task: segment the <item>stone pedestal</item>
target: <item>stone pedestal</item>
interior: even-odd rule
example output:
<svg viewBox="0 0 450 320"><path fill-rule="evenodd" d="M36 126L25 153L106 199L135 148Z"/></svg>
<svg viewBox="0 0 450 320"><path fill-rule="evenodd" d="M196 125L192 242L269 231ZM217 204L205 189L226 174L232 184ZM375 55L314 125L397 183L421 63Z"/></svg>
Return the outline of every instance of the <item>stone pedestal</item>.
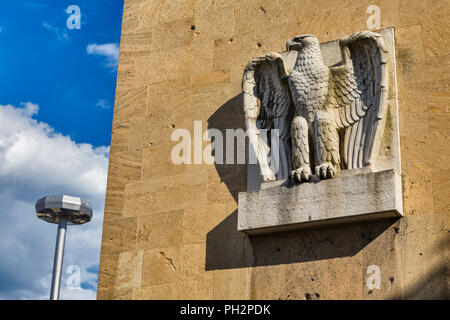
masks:
<svg viewBox="0 0 450 320"><path fill-rule="evenodd" d="M251 234L257 234L295 229L319 225L393 217L401 217L403 213L402 209L401 176L391 170L372 173L362 173L351 176L343 176L338 178L291 186L285 183L285 185L269 187L258 191L245 192L239 193L239 205L238 230Z"/></svg>

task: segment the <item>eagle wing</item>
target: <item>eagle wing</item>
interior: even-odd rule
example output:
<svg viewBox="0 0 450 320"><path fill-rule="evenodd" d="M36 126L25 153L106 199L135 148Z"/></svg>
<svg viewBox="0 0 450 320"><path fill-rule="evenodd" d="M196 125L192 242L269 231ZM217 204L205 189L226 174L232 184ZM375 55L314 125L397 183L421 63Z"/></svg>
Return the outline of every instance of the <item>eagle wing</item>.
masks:
<svg viewBox="0 0 450 320"><path fill-rule="evenodd" d="M281 140L280 150L272 150L272 152L276 152L280 155L279 164L290 164L290 150L283 150L291 147L286 141L290 135L290 119L292 104L289 87L287 81L287 72L281 55L277 53L270 53L254 59L247 66L244 72L242 86L244 98L244 108L246 127L251 147L259 163L264 181L275 180L280 177L280 170L276 170L273 166L269 167L271 147L266 135L261 133L260 129L278 129ZM288 168L281 168L281 176L284 177L288 171Z"/></svg>
<svg viewBox="0 0 450 320"><path fill-rule="evenodd" d="M348 169L357 168L373 165L377 154L384 126L384 120L387 109L388 75L387 64L388 54L381 35L368 31L363 31L342 38L339 42L343 60L341 65L330 67L329 103L334 106L335 117L338 128L345 128L344 144L341 151L344 164Z"/></svg>

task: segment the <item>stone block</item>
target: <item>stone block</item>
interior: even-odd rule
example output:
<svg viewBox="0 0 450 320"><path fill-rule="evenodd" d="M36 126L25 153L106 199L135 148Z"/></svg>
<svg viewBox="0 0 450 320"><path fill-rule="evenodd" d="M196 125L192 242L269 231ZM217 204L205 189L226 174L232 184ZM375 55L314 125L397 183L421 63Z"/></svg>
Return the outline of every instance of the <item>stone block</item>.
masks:
<svg viewBox="0 0 450 320"><path fill-rule="evenodd" d="M213 277L213 299L224 300L242 300L249 299L250 277L250 268L234 268L236 269L220 270L215 270Z"/></svg>
<svg viewBox="0 0 450 320"><path fill-rule="evenodd" d="M448 54L448 48L449 40L445 35L450 31L448 24L448 17L441 19L434 19L431 21L423 24L424 44L424 51L426 56L429 57L442 56Z"/></svg>
<svg viewBox="0 0 450 320"><path fill-rule="evenodd" d="M195 278L183 278L177 283L178 291L178 295L179 299L188 300L211 300L213 296L213 277L212 271L207 271Z"/></svg>
<svg viewBox="0 0 450 320"><path fill-rule="evenodd" d="M144 252L143 261L142 282L142 286L148 286L164 284L168 284L176 282L178 277L177 270L179 267L179 247L171 247L169 248L156 248L146 249Z"/></svg>
<svg viewBox="0 0 450 320"><path fill-rule="evenodd" d="M431 214L425 214L406 218L405 239L404 268L404 299L448 299L446 276L447 263L446 252L448 248L448 231L445 227L445 215Z"/></svg>
<svg viewBox="0 0 450 320"><path fill-rule="evenodd" d="M150 1L139 1L134 0L130 1L126 1L124 7L123 21L124 25L122 28L123 32L130 33L140 32L143 30L148 30L161 24L188 18L193 17L194 13L194 6L195 0L172 0Z"/></svg>
<svg viewBox="0 0 450 320"><path fill-rule="evenodd" d="M153 36L151 30L143 30L138 33L122 33L121 38L121 43L124 49L123 49L122 53L144 52L148 52L152 50L153 42Z"/></svg>
<svg viewBox="0 0 450 320"><path fill-rule="evenodd" d="M145 286L134 289L133 296L133 300L173 300L178 298L177 288L172 284L160 284L162 285Z"/></svg>
<svg viewBox="0 0 450 320"><path fill-rule="evenodd" d="M135 81L136 79L136 68L134 54L129 53L125 52L121 52L119 58L119 63L117 73L116 86L117 84L116 95L117 95L130 90L135 89L136 85Z"/></svg>
<svg viewBox="0 0 450 320"><path fill-rule="evenodd" d="M237 211L230 214L220 223L214 228L208 232L206 244L206 270L228 269L252 266L254 259L252 249L252 245L248 236L241 232L237 231Z"/></svg>
<svg viewBox="0 0 450 320"><path fill-rule="evenodd" d="M428 213L433 210L433 193L431 173L418 168L406 168L406 173L404 177L403 189L404 209L405 215L415 215Z"/></svg>
<svg viewBox="0 0 450 320"><path fill-rule="evenodd" d="M97 292L97 299L100 300L129 300L133 299L133 288L128 288L116 290L104 289L100 288Z"/></svg>
<svg viewBox="0 0 450 320"><path fill-rule="evenodd" d="M251 269L250 297L250 299L255 300L274 300L283 299L285 296L285 281L286 265L275 265L271 266L265 266L255 267Z"/></svg>
<svg viewBox="0 0 450 320"><path fill-rule="evenodd" d="M195 20L195 33L203 35L207 38L213 40L221 38L226 38L230 39L232 37L234 30L234 12L232 6L225 7L220 7L220 9L208 12L200 15L196 15Z"/></svg>
<svg viewBox="0 0 450 320"><path fill-rule="evenodd" d="M160 51L156 51L140 55L134 58L134 64L141 67L133 69L134 86L152 84L169 80L178 79L189 76L192 69L192 62L194 58L186 48L177 48L173 49L167 48L166 50Z"/></svg>
<svg viewBox="0 0 450 320"><path fill-rule="evenodd" d="M195 4L195 14L198 15L202 15L208 13L214 12L230 6L233 4L234 0L197 0Z"/></svg>
<svg viewBox="0 0 450 320"><path fill-rule="evenodd" d="M191 46L193 37L194 30L192 30L194 23L193 19L194 18L190 17L186 19L177 20L166 23L159 25L157 25L152 28L153 46L153 51L160 50L164 50L180 48Z"/></svg>
<svg viewBox="0 0 450 320"><path fill-rule="evenodd" d="M302 300L318 300L324 298L323 289L323 263L316 261L309 261L311 262L295 263L286 265L285 276L285 299Z"/></svg>
<svg viewBox="0 0 450 320"><path fill-rule="evenodd" d="M423 0L401 0L399 1L395 1L400 3L400 9L399 14L400 20L398 24L400 26L404 26L413 25L419 23L424 23L433 21L442 18L448 17L450 10L446 2L447 1Z"/></svg>
<svg viewBox="0 0 450 320"><path fill-rule="evenodd" d="M184 245L180 247L180 255L178 273L179 271L179 279L177 284L179 293L179 299L212 299L213 289L213 272L209 271L205 271L206 251L205 243Z"/></svg>
<svg viewBox="0 0 450 320"><path fill-rule="evenodd" d="M128 151L117 152L113 151L110 155L109 162L106 198L105 212L104 221L120 218L123 216L123 203L125 191L125 184L132 182L139 181L141 176L141 158L139 154L135 152L126 152Z"/></svg>
<svg viewBox="0 0 450 320"><path fill-rule="evenodd" d="M446 170L433 170L431 177L432 184L433 206L434 212L437 214L443 214L450 213L450 197L448 196L450 188L450 180L446 174Z"/></svg>
<svg viewBox="0 0 450 320"><path fill-rule="evenodd" d="M389 223L388 221L365 223L363 227L363 234L364 248L362 252L363 264L363 298L372 300L393 299L402 299L404 295L404 263L405 231L406 225L402 219L397 221ZM368 287L367 282L371 285L375 284L368 278L374 276L373 270L369 270L369 266L375 266L379 268L380 274L380 288Z"/></svg>
<svg viewBox="0 0 450 320"><path fill-rule="evenodd" d="M432 133L436 133L440 135L447 136L447 140L450 133L450 129L448 125L450 121L450 92L434 92L428 95L428 111L429 125L429 129Z"/></svg>
<svg viewBox="0 0 450 320"><path fill-rule="evenodd" d="M117 269L119 258L119 254L110 253L106 250L101 253L99 270L98 281L98 287L110 291L114 290L116 285ZM104 296L109 295L105 291ZM99 294L100 296L100 291Z"/></svg>
<svg viewBox="0 0 450 320"><path fill-rule="evenodd" d="M192 68L191 75L202 73L212 72L214 69L214 40L209 38L208 34L198 33L194 33L193 41L190 49L191 54L196 57L192 62Z"/></svg>
<svg viewBox="0 0 450 320"><path fill-rule="evenodd" d="M147 86L142 87L123 92L117 95L115 103L114 113L114 117L122 122L123 121L130 120L141 116L146 111L147 97Z"/></svg>
<svg viewBox="0 0 450 320"><path fill-rule="evenodd" d="M450 70L450 56L448 55L428 58L422 62L411 62L399 64L398 78L402 80L399 81L399 94L400 100L402 95L418 95L419 92L439 92L445 91L450 84L450 78L448 72L441 72L444 70Z"/></svg>
<svg viewBox="0 0 450 320"><path fill-rule="evenodd" d="M402 28L398 28L395 30L396 52L396 57L398 62L401 63L409 61L419 61L425 58L423 42L422 35L422 25L415 25Z"/></svg>
<svg viewBox="0 0 450 320"><path fill-rule="evenodd" d="M185 175L191 175L200 174L205 170L201 166L185 164L175 164L172 160L171 153L173 149L178 142L165 143L165 144L156 142L156 143L151 142L151 145L143 149L143 154L142 177L143 181L154 179L160 177L165 177Z"/></svg>
<svg viewBox="0 0 450 320"><path fill-rule="evenodd" d="M327 223L355 221L374 218L382 218L399 216L403 215L400 176L392 170L343 177L293 186L271 188L239 194L239 207L238 230L253 234L278 231L314 225L323 225Z"/></svg>
<svg viewBox="0 0 450 320"><path fill-rule="evenodd" d="M166 248L181 245L183 233L182 231L183 215L183 210L176 210L167 212L148 214L139 216L139 220L137 232L137 247L145 250L155 248Z"/></svg>
<svg viewBox="0 0 450 320"><path fill-rule="evenodd" d="M110 147L110 152L123 152L128 150L128 142L130 131L130 121L118 121L113 123L112 130L112 139Z"/></svg>
<svg viewBox="0 0 450 320"><path fill-rule="evenodd" d="M323 281L324 285L323 292L324 290L323 299L330 300L358 300L362 299L362 292L361 287L363 282L362 263L362 253L360 252L354 256L348 257L343 257L327 260L323 265Z"/></svg>
<svg viewBox="0 0 450 320"><path fill-rule="evenodd" d="M102 249L110 254L116 253L116 254L135 249L136 244L137 218L131 217L126 218L122 218L104 221L103 227L102 242Z"/></svg>
<svg viewBox="0 0 450 320"><path fill-rule="evenodd" d="M183 243L186 244L206 242L207 233L223 220L226 218L226 204L218 203L216 204L206 205L189 207L183 210Z"/></svg>
<svg viewBox="0 0 450 320"><path fill-rule="evenodd" d="M250 33L257 34L263 31L261 27L264 26L274 26L279 24L279 0L251 0L243 2L239 1L234 2L235 16L235 31L237 34Z"/></svg>
<svg viewBox="0 0 450 320"><path fill-rule="evenodd" d="M117 270L116 287L118 289L133 288L141 286L142 267L143 255L143 251L141 250L139 251L130 251L124 252L119 254L119 257Z"/></svg>
<svg viewBox="0 0 450 320"><path fill-rule="evenodd" d="M127 184L125 188L124 211L124 216L135 216L168 211L175 209L182 209L197 204L206 203L206 187L207 175L205 171L200 174L190 174L146 180L146 181Z"/></svg>
<svg viewBox="0 0 450 320"><path fill-rule="evenodd" d="M104 221L120 218L122 215L122 211L124 188L120 188L117 184L114 188L112 187L108 188L105 199L105 203L108 203L105 207L104 214Z"/></svg>

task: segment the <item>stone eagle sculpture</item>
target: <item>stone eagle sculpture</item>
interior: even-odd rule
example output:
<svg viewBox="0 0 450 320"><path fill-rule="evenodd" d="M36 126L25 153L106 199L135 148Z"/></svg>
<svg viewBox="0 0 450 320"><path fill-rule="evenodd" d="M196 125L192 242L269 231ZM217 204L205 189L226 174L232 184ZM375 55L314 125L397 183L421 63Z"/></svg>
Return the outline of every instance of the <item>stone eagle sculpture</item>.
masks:
<svg viewBox="0 0 450 320"><path fill-rule="evenodd" d="M374 165L382 135L387 106L388 76L387 58L388 54L381 35L370 31L363 31L343 37L339 42L342 59L339 63L329 67L323 62L319 42L314 35L303 35L295 37L286 43L287 53L270 53L252 60L245 68L242 85L244 100L244 110L249 141L259 163L264 181L286 179L290 176L297 182L309 181L314 173L320 179L334 178L341 169L353 169ZM261 136L261 129L278 129L279 142L277 150L279 161L276 169L269 165L272 157L271 142Z"/></svg>

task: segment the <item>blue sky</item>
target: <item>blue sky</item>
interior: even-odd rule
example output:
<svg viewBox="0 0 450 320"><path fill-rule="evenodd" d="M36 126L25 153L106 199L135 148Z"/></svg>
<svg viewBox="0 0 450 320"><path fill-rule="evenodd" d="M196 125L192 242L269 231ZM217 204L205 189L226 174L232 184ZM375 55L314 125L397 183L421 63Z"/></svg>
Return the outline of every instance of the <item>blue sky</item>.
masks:
<svg viewBox="0 0 450 320"><path fill-rule="evenodd" d="M13 1L1 0L0 18L0 219L0 299L48 299L50 287L56 232L56 227L37 219L34 209L35 201L44 195L63 194L79 196L91 202L94 210L94 216L91 222L82 226L68 227L61 291L61 299L95 299L97 283L108 163L120 33L123 5L123 0L29 0ZM67 15L66 8L70 5L78 5L81 10L81 30L69 30L66 26ZM68 285L75 269L70 265L75 265L80 271L81 284L78 289Z"/></svg>
<svg viewBox="0 0 450 320"><path fill-rule="evenodd" d="M36 118L47 123L63 134L70 135L75 141L93 144L94 146L109 145L110 139L115 88L116 72L114 65L109 65L104 56L87 53L87 45L92 44L119 44L120 34L123 0L23 0L17 1L1 0L0 21L0 75L0 103L16 105L25 100L38 104L41 108ZM78 5L81 10L81 30L70 30L66 28L66 21L69 15L65 12L67 7L72 4Z"/></svg>

